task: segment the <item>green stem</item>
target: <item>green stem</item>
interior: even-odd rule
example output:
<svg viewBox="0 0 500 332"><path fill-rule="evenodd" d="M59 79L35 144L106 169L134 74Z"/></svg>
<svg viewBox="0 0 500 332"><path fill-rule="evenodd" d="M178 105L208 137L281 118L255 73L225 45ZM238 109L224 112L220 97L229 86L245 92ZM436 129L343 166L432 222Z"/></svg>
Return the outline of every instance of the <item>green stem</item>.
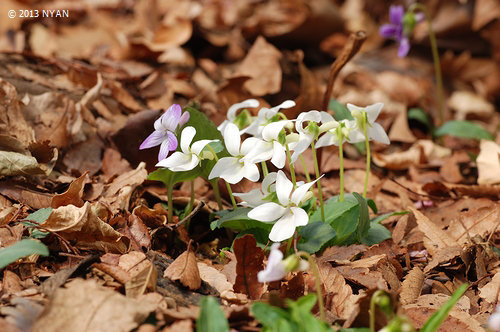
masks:
<svg viewBox="0 0 500 332"><path fill-rule="evenodd" d="M339 174L340 186L339 201L342 202L344 201L344 170L343 149L343 135L342 130L339 130Z"/></svg>
<svg viewBox="0 0 500 332"><path fill-rule="evenodd" d="M311 182L310 176L304 159L302 155L303 154L299 155L299 158L301 162L301 164L303 168L307 182Z"/></svg>
<svg viewBox="0 0 500 332"><path fill-rule="evenodd" d="M191 180L190 183L190 191L191 189L190 197L190 201L188 205L184 215L187 216L191 212L194 205L195 196L194 191L194 180Z"/></svg>
<svg viewBox="0 0 500 332"><path fill-rule="evenodd" d="M307 259L309 263L312 268L315 279L316 291L318 299L318 303L320 314L320 318L323 322L325 320L325 316L323 300L321 289L321 282L318 268L313 258L307 253L303 251L302 251L298 253L298 255Z"/></svg>
<svg viewBox="0 0 500 332"><path fill-rule="evenodd" d="M324 204L323 200L322 189L320 180L318 180L317 183L318 193L318 197L320 204L321 216L323 221L325 221ZM316 150L314 141L311 142L311 147L313 156L314 166L315 171L316 179L319 179L320 176L319 171L319 167L318 163Z"/></svg>
<svg viewBox="0 0 500 332"><path fill-rule="evenodd" d="M431 50L433 58L435 74L438 96L438 105L440 121L440 125L444 123L444 93L439 55L436 38L432 26L432 22L429 14L426 7L422 4L418 3L414 3L410 8L409 11L413 12L416 10L422 11L425 15L428 24L429 34L429 38L431 46Z"/></svg>
<svg viewBox="0 0 500 332"><path fill-rule="evenodd" d="M293 240L295 236L295 233L294 236L293 236L288 240L286 249L285 254L289 255L287 254L290 252L293 242Z"/></svg>
<svg viewBox="0 0 500 332"><path fill-rule="evenodd" d="M289 149L288 144L285 144L287 159L288 157L290 171L291 175L292 182L293 184L293 188L296 188L296 178L295 174L294 165L291 160L291 155Z"/></svg>
<svg viewBox="0 0 500 332"><path fill-rule="evenodd" d="M377 299L379 295L385 293L381 290L377 290L371 297L369 314L370 324L370 332L375 332L375 307Z"/></svg>
<svg viewBox="0 0 500 332"><path fill-rule="evenodd" d="M262 173L263 171L263 175L265 178L268 174L269 173L268 170L267 166L266 161L262 161L261 163Z"/></svg>
<svg viewBox="0 0 500 332"><path fill-rule="evenodd" d="M234 197L229 183L225 181L227 190L231 200L234 210L237 210L238 208Z"/></svg>
<svg viewBox="0 0 500 332"><path fill-rule="evenodd" d="M367 196L367 191L369 179L371 162L370 146L368 133L367 118L366 112L364 112L363 115L363 125L365 138L366 158L366 170L364 187L363 194L363 198L367 199L366 198Z"/></svg>
<svg viewBox="0 0 500 332"><path fill-rule="evenodd" d="M173 223L173 195L172 195L174 183L169 183L167 187L167 198L168 200L167 205L168 203L167 219L168 223Z"/></svg>
<svg viewBox="0 0 500 332"><path fill-rule="evenodd" d="M217 178L210 180L210 182L211 184L215 195L219 210L223 210L222 202L218 185L218 178Z"/></svg>

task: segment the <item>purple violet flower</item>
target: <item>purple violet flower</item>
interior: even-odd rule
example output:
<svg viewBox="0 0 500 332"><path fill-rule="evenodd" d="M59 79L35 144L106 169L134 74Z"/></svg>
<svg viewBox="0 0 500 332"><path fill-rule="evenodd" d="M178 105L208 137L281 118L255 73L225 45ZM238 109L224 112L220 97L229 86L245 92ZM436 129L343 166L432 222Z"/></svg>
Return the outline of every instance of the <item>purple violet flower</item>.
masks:
<svg viewBox="0 0 500 332"><path fill-rule="evenodd" d="M178 104L174 104L167 109L167 110L161 117L154 122L154 132L149 135L142 143L139 148L140 150L154 147L160 144L160 149L158 159L160 161L166 158L170 151L175 151L178 145L178 141L174 131L179 127L182 127L189 119L189 113L187 112L182 113L182 108Z"/></svg>
<svg viewBox="0 0 500 332"><path fill-rule="evenodd" d="M398 54L399 57L404 57L408 54L410 47L408 36L404 32L404 10L403 6L399 6L391 5L389 11L389 17L390 23L381 26L379 32L382 37L387 38L393 38L399 43Z"/></svg>

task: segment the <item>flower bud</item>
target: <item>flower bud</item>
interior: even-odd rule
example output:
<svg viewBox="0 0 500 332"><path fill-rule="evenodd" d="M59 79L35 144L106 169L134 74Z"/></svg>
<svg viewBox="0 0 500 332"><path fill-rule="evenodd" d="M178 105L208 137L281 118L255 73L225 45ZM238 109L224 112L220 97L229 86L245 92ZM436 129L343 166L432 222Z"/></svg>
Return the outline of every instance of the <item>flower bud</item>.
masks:
<svg viewBox="0 0 500 332"><path fill-rule="evenodd" d="M334 120L335 121L330 121L322 124L319 128L320 133L322 133L336 128L340 125L339 124L338 122Z"/></svg>

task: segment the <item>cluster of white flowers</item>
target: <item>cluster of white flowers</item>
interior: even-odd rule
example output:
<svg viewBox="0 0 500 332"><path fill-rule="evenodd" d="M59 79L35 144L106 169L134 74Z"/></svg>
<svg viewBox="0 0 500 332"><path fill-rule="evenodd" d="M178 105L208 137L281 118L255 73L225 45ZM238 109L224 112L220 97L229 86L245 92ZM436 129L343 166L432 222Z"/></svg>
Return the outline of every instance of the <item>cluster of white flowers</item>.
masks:
<svg viewBox="0 0 500 332"><path fill-rule="evenodd" d="M351 104L346 105L353 115L354 120L336 121L330 114L314 110L299 114L296 120L290 120L279 110L294 107L296 102L288 100L275 107L260 109L257 116L253 116L246 108L256 108L260 103L254 99L249 99L228 108L227 119L218 128L222 133L226 148L230 156L219 159L209 174L209 179L220 178L231 184L236 184L244 178L254 182L260 179L258 163L269 161L280 170L276 173L269 173L263 181L261 190L254 190L248 193L240 193L234 194L244 200L243 205L253 207L248 216L253 219L264 222L274 222L269 238L276 243L293 237L296 227L306 225L309 220L308 213L300 206L312 196L310 189L317 180L307 183L292 183L281 169L286 165L287 151L293 151L291 158L292 164L314 141L317 148L332 145L339 145L345 142L354 143L366 140L363 133L368 132L369 138L389 145L389 140L383 128L375 121L383 106L382 102L362 108ZM194 169L205 158L214 158L213 154L205 149L208 144L217 140L202 140L192 143L197 130L189 125L182 130L180 142L181 150L160 161L156 166L165 167L173 171L186 171ZM276 194L278 203L271 202L270 194ZM241 135L250 136L242 142Z"/></svg>

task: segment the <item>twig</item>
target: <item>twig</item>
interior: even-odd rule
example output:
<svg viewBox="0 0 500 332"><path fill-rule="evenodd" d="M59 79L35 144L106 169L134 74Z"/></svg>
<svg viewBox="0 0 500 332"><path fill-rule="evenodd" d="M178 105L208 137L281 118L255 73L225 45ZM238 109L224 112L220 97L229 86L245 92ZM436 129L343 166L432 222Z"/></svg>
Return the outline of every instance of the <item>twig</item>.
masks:
<svg viewBox="0 0 500 332"><path fill-rule="evenodd" d="M171 226L172 229L179 227L192 218L205 204L203 201L200 201L200 203L184 218L180 221L174 225Z"/></svg>

